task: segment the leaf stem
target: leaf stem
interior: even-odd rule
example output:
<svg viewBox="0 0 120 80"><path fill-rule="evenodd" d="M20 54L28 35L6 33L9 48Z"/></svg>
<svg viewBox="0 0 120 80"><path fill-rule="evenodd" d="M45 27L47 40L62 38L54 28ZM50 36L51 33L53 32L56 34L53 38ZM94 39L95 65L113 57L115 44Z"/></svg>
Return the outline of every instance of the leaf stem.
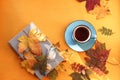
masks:
<svg viewBox="0 0 120 80"><path fill-rule="evenodd" d="M120 65L120 63L113 63L108 61L106 62L112 65Z"/></svg>

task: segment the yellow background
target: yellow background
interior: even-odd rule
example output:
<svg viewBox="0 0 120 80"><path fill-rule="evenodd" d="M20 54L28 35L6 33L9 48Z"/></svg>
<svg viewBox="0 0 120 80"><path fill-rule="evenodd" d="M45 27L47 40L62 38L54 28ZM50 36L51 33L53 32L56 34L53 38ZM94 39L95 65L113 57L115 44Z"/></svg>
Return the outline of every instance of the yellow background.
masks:
<svg viewBox="0 0 120 80"><path fill-rule="evenodd" d="M85 2L81 3L80 3L75 0L0 0L0 80L38 80L36 77L30 74L23 69L21 68L20 64L21 58L20 60L17 54L12 50L8 43L9 40L13 37L26 26L31 22L34 22L48 37L51 41L51 42L55 43L59 41L61 44L61 48L64 49L68 48L68 47L65 42L64 37L64 32L66 28L72 21L77 20L86 20L90 22L94 25L95 29L97 30L103 26L107 27L113 30L114 34L111 36L104 36L97 32L97 39L102 42L105 42L107 46L107 49L111 49L110 55L108 60L110 60L110 58L115 57L120 62L120 36L120 0L110 0L108 5L111 11L111 15L109 15L102 19L98 20L96 20L94 15L87 14L87 13L84 6L85 6ZM107 67L109 71L108 77L112 80L120 80L120 65L118 66L114 66L110 64L107 64ZM68 79L64 77L64 75L60 75L57 79L58 80L65 80Z"/></svg>

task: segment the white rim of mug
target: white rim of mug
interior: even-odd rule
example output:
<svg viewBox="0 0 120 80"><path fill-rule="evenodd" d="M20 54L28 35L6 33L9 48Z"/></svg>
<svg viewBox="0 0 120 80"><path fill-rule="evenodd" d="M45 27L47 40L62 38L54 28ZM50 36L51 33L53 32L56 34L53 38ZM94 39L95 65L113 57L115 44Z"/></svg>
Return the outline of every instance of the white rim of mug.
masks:
<svg viewBox="0 0 120 80"><path fill-rule="evenodd" d="M79 43L84 43L90 40L91 34L91 32L89 28L85 25L78 25L78 26L74 28L73 32L73 36L74 40L78 42ZM76 39L75 34L76 30L81 27L86 28L88 30L89 34L89 35L87 39L83 41L78 41L80 40Z"/></svg>

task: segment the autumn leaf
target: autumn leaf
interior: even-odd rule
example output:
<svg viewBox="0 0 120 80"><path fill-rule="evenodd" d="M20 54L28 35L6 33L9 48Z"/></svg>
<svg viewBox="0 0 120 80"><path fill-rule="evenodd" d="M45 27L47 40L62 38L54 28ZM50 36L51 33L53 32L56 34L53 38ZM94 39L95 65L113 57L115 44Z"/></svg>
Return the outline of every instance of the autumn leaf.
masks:
<svg viewBox="0 0 120 80"><path fill-rule="evenodd" d="M20 36L22 37L18 38L19 43L18 46L18 51L19 53L23 53L27 48L28 46L28 44L27 40L28 42L27 36Z"/></svg>
<svg viewBox="0 0 120 80"><path fill-rule="evenodd" d="M108 71L106 69L106 62L108 58L110 51L111 50L107 50L105 44L106 43L102 43L98 41L96 41L95 45L95 49L91 49L87 51L86 50L86 55L89 57L85 57L86 62L91 69L100 75L108 73Z"/></svg>
<svg viewBox="0 0 120 80"><path fill-rule="evenodd" d="M47 39L45 34L41 33L40 32L40 37L38 36L39 41L46 41Z"/></svg>
<svg viewBox="0 0 120 80"><path fill-rule="evenodd" d="M34 28L30 30L28 36L28 45L32 53L36 55L41 55L43 53L41 52L42 50L41 51L40 41L46 41L46 36L42 33L36 28Z"/></svg>
<svg viewBox="0 0 120 80"><path fill-rule="evenodd" d="M69 75L72 77L72 80L83 80L80 74L80 73L75 72Z"/></svg>
<svg viewBox="0 0 120 80"><path fill-rule="evenodd" d="M74 63L71 64L71 67L74 72L77 72L82 74L85 75L86 73L87 68L79 63L74 62Z"/></svg>
<svg viewBox="0 0 120 80"><path fill-rule="evenodd" d="M86 8L87 12L88 12L94 9L96 5L100 6L100 0L76 0L80 2L86 1Z"/></svg>
<svg viewBox="0 0 120 80"><path fill-rule="evenodd" d="M88 12L91 14L96 15L96 19L104 18L105 16L110 14L110 11L108 7L107 8L108 1L104 1L103 3L102 1L100 6L96 5L94 9Z"/></svg>
<svg viewBox="0 0 120 80"><path fill-rule="evenodd" d="M84 66L84 65L82 65L80 63L77 63L75 62L71 64L71 67L74 72L72 73L71 76L73 79L74 80L75 77L75 80L78 80L79 78L81 78L80 80L90 80L90 77L89 77L88 72L89 70L87 69L87 67ZM78 79L77 79L78 78Z"/></svg>
<svg viewBox="0 0 120 80"><path fill-rule="evenodd" d="M36 37L38 39L36 40L42 41L46 41L47 39L46 35L41 32L36 28L34 28L30 30L29 33L29 37L31 38L32 37Z"/></svg>
<svg viewBox="0 0 120 80"><path fill-rule="evenodd" d="M60 42L58 42L52 45L54 45L54 47L58 48L56 49L60 51Z"/></svg>
<svg viewBox="0 0 120 80"><path fill-rule="evenodd" d="M87 73L84 75L81 74L77 72L74 72L69 75L72 77L72 80L91 80L88 75Z"/></svg>
<svg viewBox="0 0 120 80"><path fill-rule="evenodd" d="M38 62L39 63L36 63L33 67L34 70L39 70L39 72L43 75L45 75L45 71L47 70L47 57L46 56L42 54L41 56L37 56L36 58Z"/></svg>
<svg viewBox="0 0 120 80"><path fill-rule="evenodd" d="M34 56L29 50L28 52L27 52L23 54L25 59L27 60L31 59L29 60L36 60L37 63L37 61Z"/></svg>
<svg viewBox="0 0 120 80"><path fill-rule="evenodd" d="M41 55L42 54L41 50L42 51L40 44L37 40L36 38L32 37L30 38L28 38L28 45L30 49L31 52L36 55Z"/></svg>
<svg viewBox="0 0 120 80"><path fill-rule="evenodd" d="M110 10L107 6L109 0L76 0L80 2L86 1L86 8L87 12L91 14L96 15L96 19L104 18L106 15L110 14Z"/></svg>
<svg viewBox="0 0 120 80"><path fill-rule="evenodd" d="M51 66L47 65L47 59L46 57L42 55L42 50L40 44L41 41L46 41L47 39L45 34L44 36L44 34L40 32L38 28L34 28L30 29L30 30L27 36L22 36L18 38L19 43L18 44L18 51L19 53L23 53L23 55L25 59L21 62L21 66L26 69L26 70L32 74L34 74L34 73L36 69L40 71L40 73L44 75L44 74L46 70L46 69L50 69L50 67ZM29 51L25 51L27 52L24 51L28 48Z"/></svg>
<svg viewBox="0 0 120 80"><path fill-rule="evenodd" d="M103 27L97 30L100 32L102 33L100 34L107 36L112 36L110 35L115 34L111 31L113 30L105 27Z"/></svg>
<svg viewBox="0 0 120 80"><path fill-rule="evenodd" d="M23 62L21 64L24 68L29 69L27 68L32 69L33 66L35 66L33 65L37 63L37 61L34 56L31 52L25 52L23 55L25 59L24 61L23 59Z"/></svg>
<svg viewBox="0 0 120 80"><path fill-rule="evenodd" d="M66 71L66 68L64 64L63 63L65 62L62 62L54 68L58 71L63 71L61 72Z"/></svg>
<svg viewBox="0 0 120 80"><path fill-rule="evenodd" d="M45 34L44 36L44 34L40 32L38 28L34 28L30 29L30 30L28 34L28 36L22 36L19 38L18 39L19 42L18 47L18 51L19 53L23 53L27 48L30 48L31 52L36 55L41 55L41 50L40 41L46 41L47 39Z"/></svg>
<svg viewBox="0 0 120 80"><path fill-rule="evenodd" d="M32 74L36 73L35 72L34 70L27 67L28 65L26 61L22 61L21 64L22 67L26 69L26 71L27 71Z"/></svg>
<svg viewBox="0 0 120 80"><path fill-rule="evenodd" d="M24 60L21 62L21 66L27 70L29 72L33 74L34 74L34 70L31 68L35 65L36 61L35 60L29 59L28 60Z"/></svg>
<svg viewBox="0 0 120 80"><path fill-rule="evenodd" d="M81 2L85 1L87 0L78 0L76 1Z"/></svg>
<svg viewBox="0 0 120 80"><path fill-rule="evenodd" d="M58 73L56 69L53 69L48 75L49 79L52 80L56 80L56 79L58 75Z"/></svg>
<svg viewBox="0 0 120 80"><path fill-rule="evenodd" d="M70 61L70 59L74 53L75 55L76 53L71 51L65 50L61 51L60 53L64 58L66 61Z"/></svg>
<svg viewBox="0 0 120 80"><path fill-rule="evenodd" d="M25 68L29 68L32 69L32 68L36 62L35 60L29 59L27 60L25 60L21 63L23 64Z"/></svg>
<svg viewBox="0 0 120 80"><path fill-rule="evenodd" d="M94 9L96 5L100 6L100 0L87 0L86 3L86 8L88 12L89 12L89 11Z"/></svg>
<svg viewBox="0 0 120 80"><path fill-rule="evenodd" d="M37 56L35 57L38 62L43 62L41 61L47 60L46 55L42 54L41 56Z"/></svg>
<svg viewBox="0 0 120 80"><path fill-rule="evenodd" d="M18 38L18 42L19 41L27 45L27 36L22 36Z"/></svg>

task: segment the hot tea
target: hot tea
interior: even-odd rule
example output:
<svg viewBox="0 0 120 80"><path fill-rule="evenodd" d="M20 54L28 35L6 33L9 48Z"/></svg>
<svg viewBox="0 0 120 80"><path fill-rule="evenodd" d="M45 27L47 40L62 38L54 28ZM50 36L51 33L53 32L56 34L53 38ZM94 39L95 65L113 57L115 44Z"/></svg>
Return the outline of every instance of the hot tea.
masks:
<svg viewBox="0 0 120 80"><path fill-rule="evenodd" d="M83 25L81 25L77 27L74 29L73 35L76 41L81 42L85 42L89 40L91 34L89 28Z"/></svg>

